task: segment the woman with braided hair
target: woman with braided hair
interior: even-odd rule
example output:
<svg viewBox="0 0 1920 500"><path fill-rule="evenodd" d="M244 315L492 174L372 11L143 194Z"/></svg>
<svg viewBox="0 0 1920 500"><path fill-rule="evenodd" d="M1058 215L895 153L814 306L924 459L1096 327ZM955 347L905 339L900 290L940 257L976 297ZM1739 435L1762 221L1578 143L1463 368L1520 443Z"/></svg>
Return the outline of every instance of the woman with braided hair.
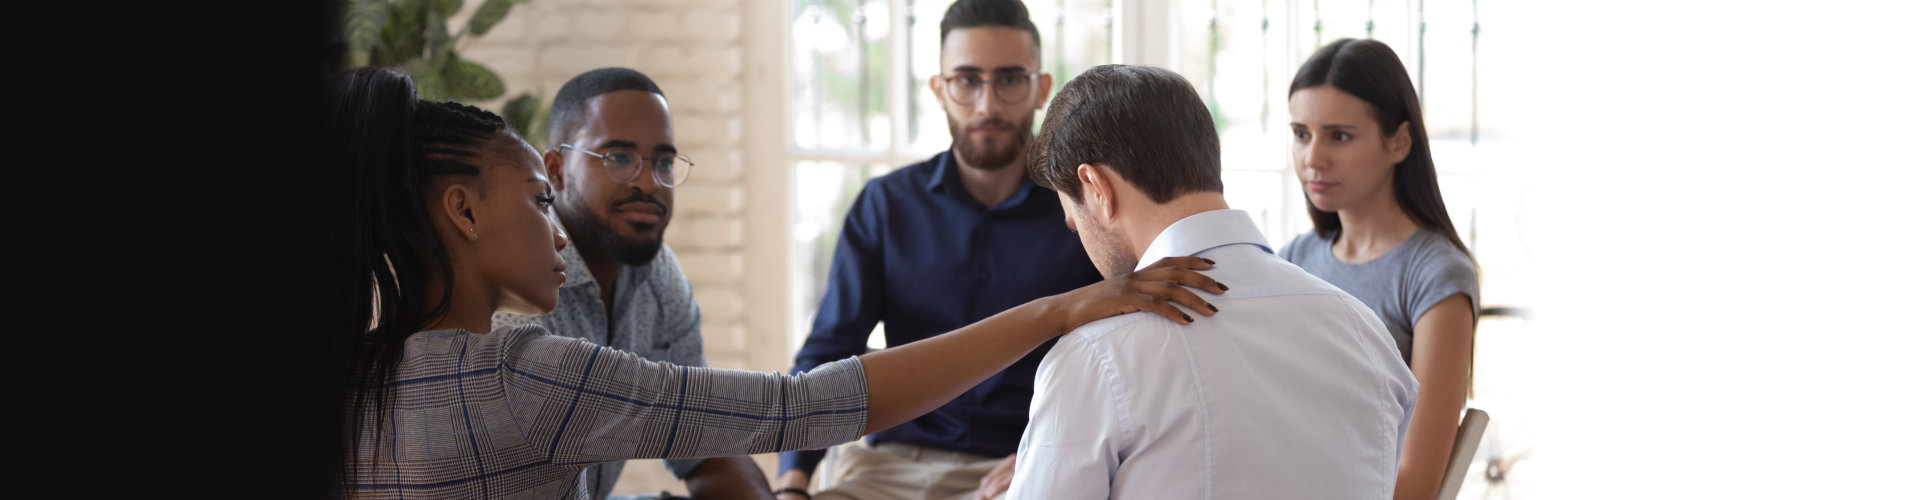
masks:
<svg viewBox="0 0 1920 500"><path fill-rule="evenodd" d="M796 376L675 366L528 327L490 331L492 312L541 315L555 307L558 287L566 278L559 252L569 242L550 210L551 190L536 153L494 114L469 106L419 100L409 79L387 69L363 68L342 76L328 87L325 132L328 175L343 195L333 201L333 286L353 308L331 319L334 397L345 405L330 425L337 438L329 462L330 494L351 497L585 497L580 471L593 463L632 458L686 458L825 448L924 414L1007 366L1043 342L1095 319L1137 311L1157 313L1183 325L1193 320L1173 302L1211 316L1211 306L1181 285L1222 293L1220 284L1192 270L1212 267L1200 258L1170 258L1145 270L1035 301L942 336L837 362Z"/></svg>

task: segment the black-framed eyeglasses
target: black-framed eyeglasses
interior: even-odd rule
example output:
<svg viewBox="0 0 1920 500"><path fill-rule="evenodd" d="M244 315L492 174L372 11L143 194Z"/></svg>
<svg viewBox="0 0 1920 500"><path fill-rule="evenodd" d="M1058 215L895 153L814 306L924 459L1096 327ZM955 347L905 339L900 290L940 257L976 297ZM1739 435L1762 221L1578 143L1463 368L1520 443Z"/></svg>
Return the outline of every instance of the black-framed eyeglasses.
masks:
<svg viewBox="0 0 1920 500"><path fill-rule="evenodd" d="M1033 81L1039 73L1033 72L1024 74L996 74L991 77L992 92L1000 102L1006 104L1018 104L1030 98L1030 90ZM963 73L944 77L947 97L955 103L963 106L972 105L989 82L980 73Z"/></svg>
<svg viewBox="0 0 1920 500"><path fill-rule="evenodd" d="M662 187L671 188L684 184L688 179L694 164L686 157L678 154L652 157L643 157L630 149L618 148L612 149L603 154L563 143L560 147L577 151L597 159L609 177L617 183L624 184L637 179L643 163L651 167L653 179Z"/></svg>

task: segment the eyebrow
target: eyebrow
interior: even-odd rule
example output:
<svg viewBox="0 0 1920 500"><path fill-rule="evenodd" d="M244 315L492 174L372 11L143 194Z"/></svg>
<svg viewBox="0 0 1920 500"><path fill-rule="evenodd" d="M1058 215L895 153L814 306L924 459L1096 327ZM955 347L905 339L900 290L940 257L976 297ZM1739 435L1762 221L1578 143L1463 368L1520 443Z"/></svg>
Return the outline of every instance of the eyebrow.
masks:
<svg viewBox="0 0 1920 500"><path fill-rule="evenodd" d="M1323 129L1358 129L1359 127L1354 125L1340 124L1328 124L1321 127ZM1311 128L1302 123L1296 122L1290 122L1290 126L1302 128Z"/></svg>
<svg viewBox="0 0 1920 500"><path fill-rule="evenodd" d="M619 147L631 149L637 149L638 145L630 141L620 140L606 140L598 146L597 149L605 149ZM678 154L677 148L671 144L660 144L653 148L654 153Z"/></svg>
<svg viewBox="0 0 1920 500"><path fill-rule="evenodd" d="M995 73L1025 73L1029 70L1023 65L1010 65L997 67L992 71ZM953 72L984 72L984 70L976 66L966 65L952 67Z"/></svg>

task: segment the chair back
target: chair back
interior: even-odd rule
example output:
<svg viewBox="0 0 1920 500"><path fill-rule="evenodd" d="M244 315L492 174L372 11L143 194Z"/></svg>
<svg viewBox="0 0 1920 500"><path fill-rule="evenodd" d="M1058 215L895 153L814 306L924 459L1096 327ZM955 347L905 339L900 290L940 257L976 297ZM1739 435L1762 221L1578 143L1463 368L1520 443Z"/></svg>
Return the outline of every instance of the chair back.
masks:
<svg viewBox="0 0 1920 500"><path fill-rule="evenodd" d="M1456 433L1449 460L1437 498L1443 500L1452 500L1456 498L1482 438L1489 419L1488 413L1474 408L1468 408Z"/></svg>

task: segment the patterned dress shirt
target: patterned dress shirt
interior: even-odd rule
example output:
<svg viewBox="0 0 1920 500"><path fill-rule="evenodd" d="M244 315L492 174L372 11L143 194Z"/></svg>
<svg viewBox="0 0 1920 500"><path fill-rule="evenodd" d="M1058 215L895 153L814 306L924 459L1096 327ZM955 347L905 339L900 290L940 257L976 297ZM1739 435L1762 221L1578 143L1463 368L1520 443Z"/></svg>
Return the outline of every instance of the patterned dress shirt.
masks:
<svg viewBox="0 0 1920 500"><path fill-rule="evenodd" d="M797 376L670 365L580 340L550 335L537 326L522 326L477 335L456 329L419 332L409 338L392 384L395 390L386 411L363 415L369 432L363 433L360 464L353 486L355 496L365 498L586 498L590 490L581 471L601 462L640 458L701 458L830 446L858 438L866 424L868 396L863 367L854 357Z"/></svg>
<svg viewBox="0 0 1920 500"><path fill-rule="evenodd" d="M646 359L687 366L706 366L701 331L701 314L689 284L670 247L663 245L654 261L644 266L622 266L617 274L612 318L608 317L597 282L574 245L564 248L561 253L567 267L567 282L561 287L556 308L547 315L535 317L497 313L492 320L495 328L525 325L540 325L554 335L577 338L636 354ZM589 499L607 499L618 481L625 462L615 461L588 468L585 481L593 487ZM687 477L701 460L665 460L664 465L677 479Z"/></svg>

